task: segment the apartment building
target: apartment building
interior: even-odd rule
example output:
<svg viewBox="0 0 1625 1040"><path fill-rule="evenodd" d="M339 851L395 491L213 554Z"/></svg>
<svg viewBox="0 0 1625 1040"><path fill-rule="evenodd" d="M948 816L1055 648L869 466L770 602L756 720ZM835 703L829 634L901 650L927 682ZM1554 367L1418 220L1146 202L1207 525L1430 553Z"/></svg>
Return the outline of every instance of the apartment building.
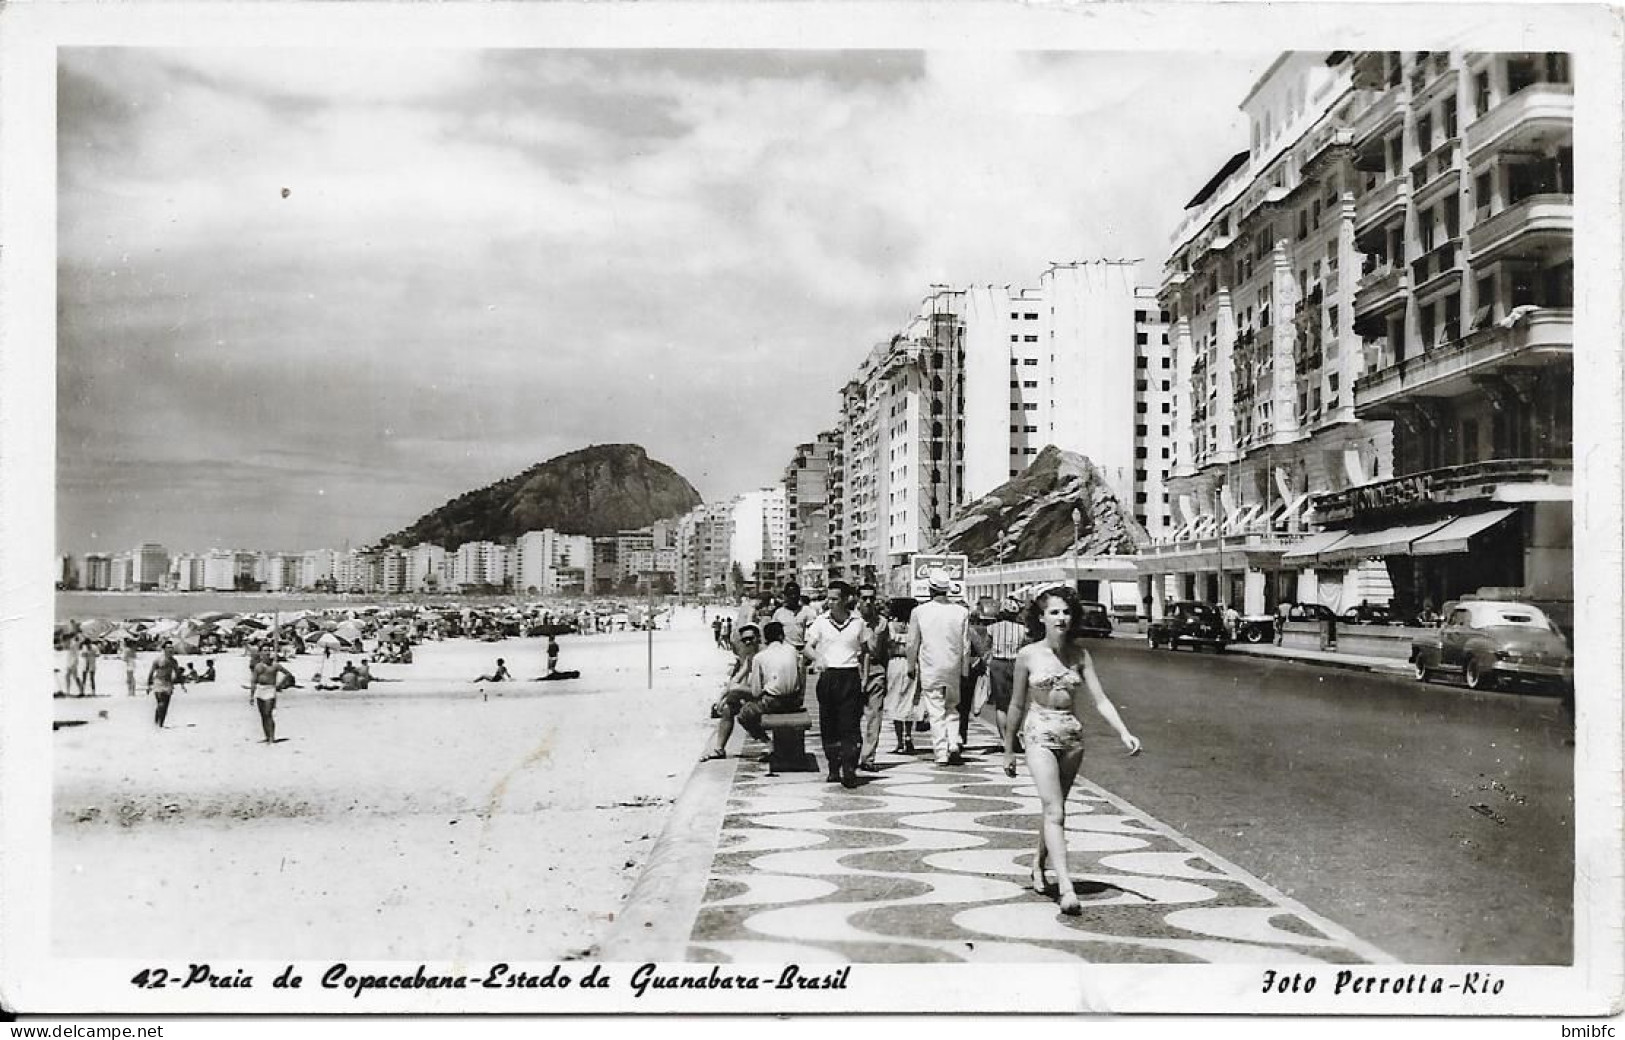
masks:
<svg viewBox="0 0 1625 1040"><path fill-rule="evenodd" d="M824 586L826 570L832 565L831 550L832 524L832 472L838 452L839 430L821 431L813 441L798 445L784 472L787 580L793 576L803 588L812 589Z"/></svg>
<svg viewBox="0 0 1625 1040"><path fill-rule="evenodd" d="M1141 571L1153 614L1168 596L1234 604L1245 612L1266 612L1280 599L1329 601L1389 598L1390 590L1383 568L1352 560L1328 570L1313 552L1300 554L1311 525L1311 492L1341 490L1393 475L1390 423L1356 415L1353 388L1369 361L1355 329L1356 199L1362 187L1350 129L1359 107L1349 52L1288 52L1275 61L1242 102L1251 130L1250 148L1232 155L1186 205L1186 215L1175 233L1159 297L1171 323L1172 368L1170 496L1173 528L1145 551Z"/></svg>
<svg viewBox="0 0 1625 1040"><path fill-rule="evenodd" d="M1353 163L1358 174L1355 224L1358 246L1365 255L1351 308L1369 363L1353 385L1353 408L1362 419L1392 421L1394 468L1383 482L1318 496L1315 515L1339 534L1319 548L1319 560L1335 562L1357 556L1383 560L1400 606L1414 609L1482 590L1541 601L1561 620L1572 613L1573 323L1573 91L1569 56L1557 53L1362 52L1349 59L1361 106L1352 123Z"/></svg>

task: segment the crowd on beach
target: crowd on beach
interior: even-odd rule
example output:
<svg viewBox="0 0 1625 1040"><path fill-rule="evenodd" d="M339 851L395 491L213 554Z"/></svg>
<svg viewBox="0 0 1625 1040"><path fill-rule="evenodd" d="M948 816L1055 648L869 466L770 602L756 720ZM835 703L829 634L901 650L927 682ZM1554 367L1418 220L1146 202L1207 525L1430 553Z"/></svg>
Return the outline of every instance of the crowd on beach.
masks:
<svg viewBox="0 0 1625 1040"><path fill-rule="evenodd" d="M579 673L560 670L558 634L588 635L670 624L670 612L631 610L612 604L536 604L491 607L441 606L389 606L258 614L206 613L190 618L87 619L58 626L53 641L59 656L55 697L97 697L97 669L102 656L115 656L122 662L127 696L138 696L140 654L152 656L141 691L154 699L154 724L165 729L175 690L218 681L214 655L205 658L201 671L194 661L182 662L178 656L240 654L248 658L248 701L258 709L265 743L274 744L277 694L302 687L290 666L308 655L319 659L308 683L317 691L365 691L375 682L399 681L374 675L372 664L413 664L416 644L462 637L496 643L509 638L546 637L547 672L541 679L577 678ZM492 673L476 677L475 683L511 680L501 657ZM335 672L335 654L343 659Z"/></svg>
<svg viewBox="0 0 1625 1040"><path fill-rule="evenodd" d="M796 582L712 622L713 638L735 654L730 671L711 713L717 721L701 762L724 758L736 722L758 740L767 740L770 717L803 711L809 680L814 689L828 782L856 789L860 772L880 772L876 759L885 720L891 720L898 755L914 755L916 733L927 730L935 765L962 765L972 719L991 708L1006 776L1016 777L1018 754L1024 757L1043 809L1031 881L1035 892L1049 893L1048 868L1052 869L1062 913L1082 912L1066 864L1065 801L1083 761L1083 712L1092 708L1111 726L1131 756L1142 749L1102 687L1081 633L1082 605L1074 589L1062 586L1040 592L1025 605L1010 597L997 609L991 599L980 600L975 611L950 599L954 584L944 570L928 575L929 599L880 598L874 585L830 581L821 607L804 599Z"/></svg>

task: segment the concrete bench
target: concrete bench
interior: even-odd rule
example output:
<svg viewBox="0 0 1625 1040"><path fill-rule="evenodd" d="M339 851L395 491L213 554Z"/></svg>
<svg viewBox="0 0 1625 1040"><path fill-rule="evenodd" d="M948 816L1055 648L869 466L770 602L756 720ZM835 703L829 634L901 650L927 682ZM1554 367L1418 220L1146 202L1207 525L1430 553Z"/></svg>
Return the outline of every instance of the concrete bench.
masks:
<svg viewBox="0 0 1625 1040"><path fill-rule="evenodd" d="M791 713L765 714L761 718L761 727L771 736L772 748L768 761L771 773L817 771L816 759L805 749L805 735L812 725L811 714L805 711Z"/></svg>

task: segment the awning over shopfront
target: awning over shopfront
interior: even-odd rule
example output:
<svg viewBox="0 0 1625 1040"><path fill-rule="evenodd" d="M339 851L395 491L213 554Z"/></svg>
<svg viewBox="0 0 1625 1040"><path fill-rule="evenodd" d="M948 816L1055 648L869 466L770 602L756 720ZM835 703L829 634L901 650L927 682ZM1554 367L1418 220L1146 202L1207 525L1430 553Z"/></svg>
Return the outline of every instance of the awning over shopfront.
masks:
<svg viewBox="0 0 1625 1040"><path fill-rule="evenodd" d="M1319 553L1348 537L1349 532L1342 530L1336 530L1317 533L1298 543L1282 555L1281 562L1283 566L1313 566Z"/></svg>
<svg viewBox="0 0 1625 1040"><path fill-rule="evenodd" d="M1444 526L1447 522L1435 520L1424 524L1403 526L1350 534L1344 539L1317 554L1317 564L1347 563L1364 558L1410 554L1412 543Z"/></svg>
<svg viewBox="0 0 1625 1040"><path fill-rule="evenodd" d="M1500 509L1456 518L1414 542L1411 548L1412 555L1437 555L1469 552L1471 540L1516 515L1516 509Z"/></svg>

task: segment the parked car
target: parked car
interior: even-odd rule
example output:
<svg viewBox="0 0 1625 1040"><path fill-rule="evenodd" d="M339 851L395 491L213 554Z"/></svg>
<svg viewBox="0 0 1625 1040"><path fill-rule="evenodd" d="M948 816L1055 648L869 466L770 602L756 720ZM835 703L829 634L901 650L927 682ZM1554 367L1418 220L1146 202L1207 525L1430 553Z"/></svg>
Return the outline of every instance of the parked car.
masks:
<svg viewBox="0 0 1625 1040"><path fill-rule="evenodd" d="M1404 623L1394 611L1385 605L1362 603L1344 610L1339 619L1346 624L1369 625L1388 625Z"/></svg>
<svg viewBox="0 0 1625 1040"><path fill-rule="evenodd" d="M1273 640L1277 619L1274 614L1244 616L1238 626L1238 639L1251 644L1259 644ZM1321 604L1294 603L1289 605L1288 621L1318 621L1337 617L1331 609Z"/></svg>
<svg viewBox="0 0 1625 1040"><path fill-rule="evenodd" d="M1107 608L1098 602L1084 601L1081 606L1080 632L1085 635L1104 637L1110 637L1113 631L1113 625Z"/></svg>
<svg viewBox="0 0 1625 1040"><path fill-rule="evenodd" d="M1220 611L1211 604L1193 601L1177 601L1167 605L1163 619L1150 622L1147 630L1148 642L1153 650L1165 646L1173 650L1183 643L1195 647L1209 646L1216 652L1222 651L1229 641Z"/></svg>
<svg viewBox="0 0 1625 1040"><path fill-rule="evenodd" d="M1571 697L1573 678L1573 653L1561 631L1540 608L1522 602L1498 600L1469 600L1445 604L1443 625L1413 638L1410 658L1416 679L1423 682L1434 672L1461 673L1469 689L1490 689L1503 684L1529 683L1554 688Z"/></svg>

